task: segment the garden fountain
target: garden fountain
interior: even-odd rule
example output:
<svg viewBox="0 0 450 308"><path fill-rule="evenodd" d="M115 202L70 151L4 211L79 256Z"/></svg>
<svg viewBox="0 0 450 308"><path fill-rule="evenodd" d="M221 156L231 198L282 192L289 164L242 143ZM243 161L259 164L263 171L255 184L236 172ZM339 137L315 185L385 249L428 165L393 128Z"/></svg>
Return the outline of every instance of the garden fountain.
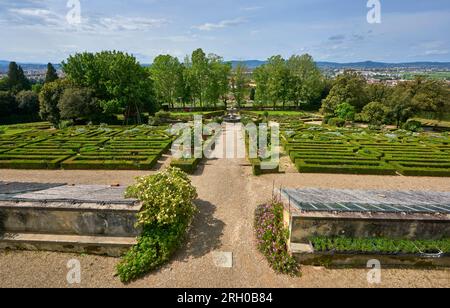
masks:
<svg viewBox="0 0 450 308"><path fill-rule="evenodd" d="M231 107L233 108L228 109L228 113L227 116L224 117L224 122L231 123L238 123L241 121L241 117L238 115L238 111L235 107Z"/></svg>

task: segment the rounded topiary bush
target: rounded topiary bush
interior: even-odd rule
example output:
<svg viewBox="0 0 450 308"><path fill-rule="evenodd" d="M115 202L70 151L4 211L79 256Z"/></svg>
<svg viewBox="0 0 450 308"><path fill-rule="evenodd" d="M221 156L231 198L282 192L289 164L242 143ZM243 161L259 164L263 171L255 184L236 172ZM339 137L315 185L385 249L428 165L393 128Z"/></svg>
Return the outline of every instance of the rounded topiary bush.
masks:
<svg viewBox="0 0 450 308"><path fill-rule="evenodd" d="M403 125L403 129L414 132L418 132L423 130L422 127L422 123L418 121L412 120L409 121Z"/></svg>
<svg viewBox="0 0 450 308"><path fill-rule="evenodd" d="M332 118L328 120L328 125L332 126L341 127L345 126L346 121L344 119L335 117L336 118Z"/></svg>

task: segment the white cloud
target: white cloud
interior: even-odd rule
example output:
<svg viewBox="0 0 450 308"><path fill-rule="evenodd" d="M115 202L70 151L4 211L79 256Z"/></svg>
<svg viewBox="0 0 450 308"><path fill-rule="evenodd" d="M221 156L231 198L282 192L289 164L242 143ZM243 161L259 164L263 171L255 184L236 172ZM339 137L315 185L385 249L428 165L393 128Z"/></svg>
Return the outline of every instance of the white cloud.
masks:
<svg viewBox="0 0 450 308"><path fill-rule="evenodd" d="M92 26L95 28L103 28L110 31L139 31L157 28L159 28L169 23L169 21L165 19L156 19L136 17L133 18L131 17L115 16L117 17L104 17L97 20L93 20Z"/></svg>
<svg viewBox="0 0 450 308"><path fill-rule="evenodd" d="M237 19L228 20L224 20L217 23L207 23L197 26L192 27L194 28L203 31L211 31L213 30L226 28L240 25L246 22L246 20L242 18L235 18Z"/></svg>
<svg viewBox="0 0 450 308"><path fill-rule="evenodd" d="M245 7L241 8L241 11L245 11L249 12L252 11L256 11L264 9L264 7L262 6L253 6L251 7Z"/></svg>
<svg viewBox="0 0 450 308"><path fill-rule="evenodd" d="M42 27L47 31L61 31L74 30L78 32L94 32L98 34L113 34L122 31L145 31L162 27L170 23L169 20L161 18L160 19L135 16L134 17L128 16L89 16L82 14L81 18L82 24L72 25L67 22L65 13L58 13L42 8L27 7L25 8L12 8L8 10L8 14L4 21L17 27Z"/></svg>

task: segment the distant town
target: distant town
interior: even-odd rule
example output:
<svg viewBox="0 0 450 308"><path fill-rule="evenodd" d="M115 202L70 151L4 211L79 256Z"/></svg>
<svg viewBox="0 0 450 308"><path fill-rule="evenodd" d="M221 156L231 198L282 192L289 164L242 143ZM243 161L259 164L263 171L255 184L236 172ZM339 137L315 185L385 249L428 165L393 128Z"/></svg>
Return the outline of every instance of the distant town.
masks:
<svg viewBox="0 0 450 308"><path fill-rule="evenodd" d="M359 73L365 77L369 83L384 83L394 86L400 82L414 79L414 77L419 75L433 79L446 80L450 85L450 63L438 62L401 63L397 64L366 61L368 62L348 63L322 62L317 62L318 66L324 75L330 78L334 78L347 70L353 70ZM45 80L45 76L47 71L47 64L20 64L27 78L34 83L39 83ZM241 63L245 64L248 69L247 75L252 75L253 70L261 65L265 64L265 61L251 60L246 61L230 61L234 67ZM0 61L0 79L7 75L9 61ZM59 76L63 77L61 65L55 63L55 67ZM150 66L148 63L143 66Z"/></svg>

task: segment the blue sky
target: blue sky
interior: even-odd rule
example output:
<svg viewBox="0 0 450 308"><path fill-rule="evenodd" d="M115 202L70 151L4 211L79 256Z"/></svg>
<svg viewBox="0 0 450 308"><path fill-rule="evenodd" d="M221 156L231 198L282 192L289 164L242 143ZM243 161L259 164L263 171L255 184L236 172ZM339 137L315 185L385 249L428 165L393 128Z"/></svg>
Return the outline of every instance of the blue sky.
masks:
<svg viewBox="0 0 450 308"><path fill-rule="evenodd" d="M265 59L278 53L286 57L294 54L310 53L319 61L351 62L368 60L392 62L429 61L450 61L450 0L380 0L382 7L381 24L369 24L366 17L369 10L366 0L126 0L81 0L81 24L71 25L66 20L68 0L0 0L0 59L28 62L60 62L75 52L111 49L122 50L133 54L142 62L149 63L158 54L171 54L181 58L200 46L206 51L218 54L229 60Z"/></svg>

